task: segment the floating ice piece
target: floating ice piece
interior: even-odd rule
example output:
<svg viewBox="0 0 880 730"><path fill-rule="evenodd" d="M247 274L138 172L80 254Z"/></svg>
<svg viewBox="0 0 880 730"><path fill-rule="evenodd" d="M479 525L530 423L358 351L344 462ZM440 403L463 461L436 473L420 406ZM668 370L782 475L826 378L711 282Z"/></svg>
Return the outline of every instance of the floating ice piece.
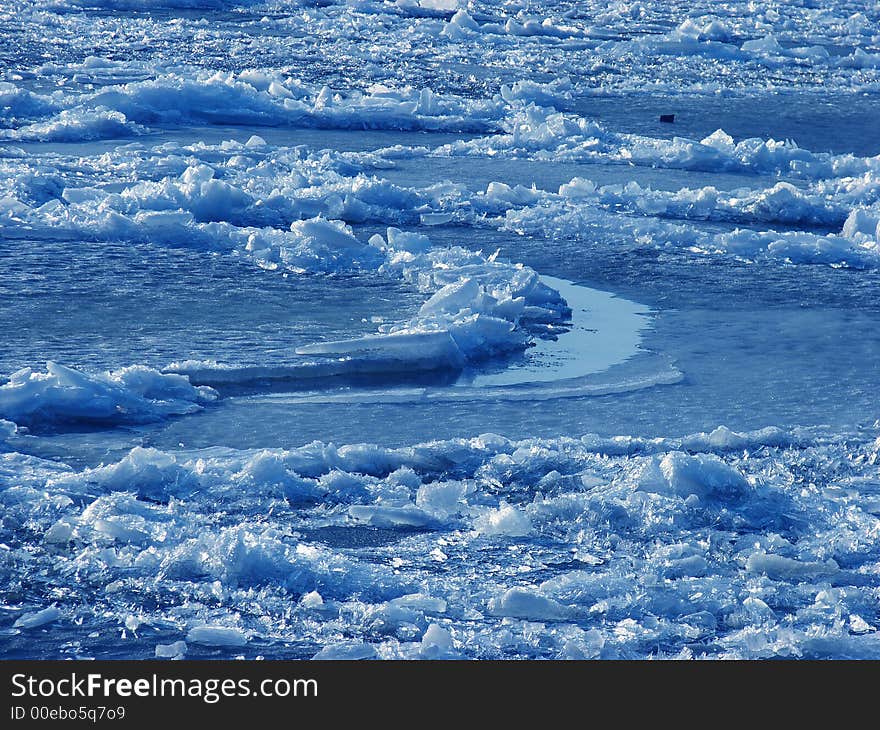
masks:
<svg viewBox="0 0 880 730"><path fill-rule="evenodd" d="M873 632L877 630L876 628L867 622L860 616L856 614L851 614L848 622L850 631L855 634L864 634Z"/></svg>
<svg viewBox="0 0 880 730"><path fill-rule="evenodd" d="M388 246L397 251L404 251L412 253L423 253L427 251L431 248L431 240L425 235L413 232L406 232L394 227L388 227L387 234Z"/></svg>
<svg viewBox="0 0 880 730"><path fill-rule="evenodd" d="M0 131L6 138L69 141L125 136L145 131L142 125L191 123L301 126L348 129L377 129L475 131L487 132L496 130L505 105L502 99L472 99L406 87L394 89L376 83L365 91L332 92L328 87L313 87L270 72L247 70L239 74L197 71L192 75L168 73L150 79L105 86L96 92L70 94L60 103L51 97L24 93L8 82L0 91L0 101L22 112L42 115L44 119L16 129Z"/></svg>
<svg viewBox="0 0 880 730"><path fill-rule="evenodd" d="M561 77L549 83L542 84L529 80L520 80L510 85L502 84L500 91L502 98L509 102L519 101L548 107L561 108L572 100L571 91L573 87L571 81L568 77Z"/></svg>
<svg viewBox="0 0 880 730"><path fill-rule="evenodd" d="M427 226L435 226L444 225L453 220L454 216L450 213L426 213L420 215L420 224Z"/></svg>
<svg viewBox="0 0 880 730"><path fill-rule="evenodd" d="M86 472L86 478L113 490L133 490L143 497L163 501L176 492L185 494L193 486L195 479L192 471L179 464L174 455L151 448L138 447L133 448L124 458L114 464L98 467ZM115 528L108 524L105 529L112 532Z"/></svg>
<svg viewBox="0 0 880 730"><path fill-rule="evenodd" d="M798 582L806 580L815 580L821 578L830 578L839 573L839 567L835 560L829 560L825 562L796 560L782 556L758 552L750 555L746 562L746 570L752 573L762 573L775 580L781 580Z"/></svg>
<svg viewBox="0 0 880 730"><path fill-rule="evenodd" d="M422 638L419 653L420 658L425 659L434 659L447 658L454 654L454 644L452 636L448 630L435 623L429 625Z"/></svg>
<svg viewBox="0 0 880 730"><path fill-rule="evenodd" d="M57 606L51 606L39 611L26 613L19 617L13 624L14 628L30 629L37 628L53 622L61 618L63 614Z"/></svg>
<svg viewBox="0 0 880 730"><path fill-rule="evenodd" d="M741 49L746 52L767 55L780 55L783 50L775 36L771 33L768 34L762 38L746 41L741 45Z"/></svg>
<svg viewBox="0 0 880 730"><path fill-rule="evenodd" d="M660 458L654 457L647 462L639 482L639 489L644 491L671 494L683 497L694 495L701 498L711 498L720 499L741 497L749 491L750 486L745 477L714 454L700 454L692 457L676 450Z"/></svg>
<svg viewBox="0 0 880 730"><path fill-rule="evenodd" d="M378 658L378 654L374 646L365 642L353 642L330 645L324 647L311 658L314 660L359 660L374 659Z"/></svg>
<svg viewBox="0 0 880 730"><path fill-rule="evenodd" d="M446 600L421 593L413 593L392 599L387 603L394 607L408 608L426 613L437 614L445 612L447 607Z"/></svg>
<svg viewBox="0 0 880 730"><path fill-rule="evenodd" d="M311 591L303 596L300 601L300 605L308 609L318 609L324 607L324 601L321 595L316 591Z"/></svg>
<svg viewBox="0 0 880 730"><path fill-rule="evenodd" d="M502 501L498 508L490 510L476 519L474 525L475 529L479 534L518 537L526 536L532 532L532 526L528 516L516 508Z"/></svg>
<svg viewBox="0 0 880 730"><path fill-rule="evenodd" d="M181 658L186 655L188 647L186 641L179 641L169 644L157 644L155 648L155 657L162 659L174 659Z"/></svg>
<svg viewBox="0 0 880 730"><path fill-rule="evenodd" d="M443 517L456 511L468 491L468 486L465 482L447 481L445 482L434 482L419 486L416 495L416 506L428 512Z"/></svg>
<svg viewBox="0 0 880 730"><path fill-rule="evenodd" d="M423 304L420 310L420 315L441 314L456 314L462 310L467 309L479 311L495 303L494 301L490 302L477 281L471 278L465 278L459 281L449 284L442 288Z"/></svg>
<svg viewBox="0 0 880 730"><path fill-rule="evenodd" d="M836 62L841 67L861 69L875 69L880 68L880 53L869 53L861 48L856 48L852 53L847 56L841 58Z"/></svg>
<svg viewBox="0 0 880 730"><path fill-rule="evenodd" d="M254 455L234 477L239 483L252 484L260 488L269 485L278 485L282 490L285 497L293 502L306 502L319 499L326 494L325 488L314 481L309 479L303 479L294 472L288 469L282 456L274 452L264 450Z"/></svg>
<svg viewBox="0 0 880 730"><path fill-rule="evenodd" d="M74 534L75 526L68 518L62 518L49 527L44 534L43 538L46 543L53 544L63 544L71 540Z"/></svg>
<svg viewBox="0 0 880 730"><path fill-rule="evenodd" d="M530 620L546 621L563 620L572 616L572 610L554 600L530 591L520 588L510 588L502 596L491 599L489 603L489 611L495 615Z"/></svg>
<svg viewBox="0 0 880 730"><path fill-rule="evenodd" d="M598 658L601 654L606 642L605 638L599 630L595 629L590 629L579 634L574 638L566 642L559 654L558 658L565 660L581 660Z"/></svg>
<svg viewBox="0 0 880 730"><path fill-rule="evenodd" d="M239 629L233 627L210 625L193 627L188 633L186 638L186 642L215 647L241 647L246 645L248 640L247 635Z"/></svg>
<svg viewBox="0 0 880 730"><path fill-rule="evenodd" d="M347 512L355 520L376 527L397 528L401 527L408 528L420 528L434 524L435 520L432 516L412 505L400 506L368 505L352 505Z"/></svg>
<svg viewBox="0 0 880 730"><path fill-rule="evenodd" d="M96 519L92 526L95 531L118 542L139 544L147 542L151 537L147 532L125 524L117 520L107 519Z"/></svg>
<svg viewBox="0 0 880 730"><path fill-rule="evenodd" d="M735 432L723 425L708 433L695 434L681 439L682 448L693 451L724 450L740 450L763 446L773 446L784 447L792 444L792 435L776 427L769 427L748 433Z"/></svg>
<svg viewBox="0 0 880 730"><path fill-rule="evenodd" d="M0 129L0 139L4 138L19 141L70 142L132 136L145 133L145 128L128 120L124 114L118 111L102 109L94 110L84 110L72 109L62 111L55 117L47 121L28 124L13 130Z"/></svg>
<svg viewBox="0 0 880 730"><path fill-rule="evenodd" d="M0 108L5 118L10 120L25 119L46 115L58 111L58 107L47 97L35 93L6 81L0 83Z"/></svg>
<svg viewBox="0 0 880 730"><path fill-rule="evenodd" d="M135 366L102 374L91 375L49 361L46 373L38 373L26 368L14 373L6 384L0 386L0 415L21 425L36 423L79 422L140 423L158 420L170 416L191 413L201 409L203 404L216 398L216 392L206 387L193 387L185 376L163 373L144 366Z"/></svg>
<svg viewBox="0 0 880 730"><path fill-rule="evenodd" d="M477 33L489 35L531 37L546 37L559 39L578 38L586 36L585 31L574 27L561 25L549 18L542 18L529 17L518 19L509 16L504 23L490 22L479 24L462 8L455 13L448 23L440 32L441 36L455 40L472 36Z"/></svg>
<svg viewBox="0 0 880 730"><path fill-rule="evenodd" d="M732 171L756 174L781 174L811 180L876 171L880 165L876 157L857 157L853 155L816 152L801 148L791 140L748 138L737 141L721 129L700 140L678 137L664 139L611 131L596 121L550 108L532 106L513 107L504 119L504 133L458 141L438 147L431 154L437 156L476 156L526 158L564 162L578 161L635 164L656 167L717 172Z"/></svg>

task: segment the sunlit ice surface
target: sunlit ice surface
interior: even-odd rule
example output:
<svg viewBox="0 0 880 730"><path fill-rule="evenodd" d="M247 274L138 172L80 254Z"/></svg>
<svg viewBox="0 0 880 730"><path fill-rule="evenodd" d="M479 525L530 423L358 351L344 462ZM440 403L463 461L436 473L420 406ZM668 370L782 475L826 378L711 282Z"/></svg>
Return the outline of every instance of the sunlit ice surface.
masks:
<svg viewBox="0 0 880 730"><path fill-rule="evenodd" d="M767 6L739 3L486 3L451 0L301 4L294 2L61 0L7 3L0 12L0 651L3 658L878 658L880 654L880 426L878 422L880 241L880 15L862 2Z"/></svg>

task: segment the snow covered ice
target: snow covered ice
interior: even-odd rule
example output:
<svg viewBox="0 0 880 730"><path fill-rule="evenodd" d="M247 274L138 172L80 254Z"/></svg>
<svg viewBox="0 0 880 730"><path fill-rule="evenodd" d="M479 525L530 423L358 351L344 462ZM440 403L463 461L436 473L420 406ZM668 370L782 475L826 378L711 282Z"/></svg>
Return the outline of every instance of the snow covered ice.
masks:
<svg viewBox="0 0 880 730"><path fill-rule="evenodd" d="M302 3L285 0L14 0L0 9L0 656L4 658L298 658L337 659L880 658L880 304L880 9L871 3L615 2L415 0Z"/></svg>

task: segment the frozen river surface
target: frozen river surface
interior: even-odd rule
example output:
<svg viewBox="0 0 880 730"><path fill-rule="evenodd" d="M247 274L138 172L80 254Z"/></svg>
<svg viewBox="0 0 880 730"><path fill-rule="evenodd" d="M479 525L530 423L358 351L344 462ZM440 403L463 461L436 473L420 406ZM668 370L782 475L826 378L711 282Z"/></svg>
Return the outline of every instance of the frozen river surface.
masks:
<svg viewBox="0 0 880 730"><path fill-rule="evenodd" d="M463 3L455 0L341 3L60 0L52 5L15 0L0 13L0 658L195 658L880 658L880 419L880 14L859 2L754 7L754 3Z"/></svg>

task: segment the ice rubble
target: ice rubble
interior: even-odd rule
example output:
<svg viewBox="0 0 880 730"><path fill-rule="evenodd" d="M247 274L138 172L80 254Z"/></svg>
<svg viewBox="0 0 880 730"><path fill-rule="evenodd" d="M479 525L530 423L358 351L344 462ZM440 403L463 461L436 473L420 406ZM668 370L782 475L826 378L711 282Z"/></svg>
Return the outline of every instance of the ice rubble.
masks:
<svg viewBox="0 0 880 730"><path fill-rule="evenodd" d="M154 79L107 86L92 95L55 93L43 100L10 84L3 87L7 103L57 113L53 120L36 121L4 132L8 136L40 129L43 136L93 134L78 122L128 124L130 119L146 124L197 121L347 125L369 118L374 125L407 128L428 118L445 120L455 128L489 128L497 133L437 147L390 148L371 155L315 154L275 148L255 136L246 144L158 146L134 168L126 161L121 168L141 179L114 194L99 187L75 187L54 176L26 172L0 200L0 224L88 230L91 236L157 240L177 244L185 239L202 246L246 252L264 266L319 271L376 265L382 255L371 247L324 244L297 228L299 220L321 215L354 223L375 221L387 224L489 221L507 230L573 236L596 221L633 233L636 240L672 243L704 252L727 251L746 258L768 255L797 262L857 266L875 265L877 233L850 222L877 209L879 158L811 152L788 141L749 139L735 141L721 129L699 141L684 138L662 139L613 132L597 122L552 108L570 100L571 80L564 77L543 85L528 81L502 85L500 94L477 100L421 89L372 86L363 92L334 93L270 71L250 70L235 74L194 71L194 78L169 73ZM597 188L587 180L575 178L555 195L493 182L483 194L447 183L422 189L404 188L364 173L403 158L429 155L531 158L552 161L610 162L696 170L770 175L788 178L766 189L720 192L711 187L670 193L630 184ZM843 225L839 235L807 231L739 230L711 236L654 221L655 217L726 221L746 225L761 222L831 229ZM290 116L295 105L339 111L336 117ZM490 351L506 337L500 324L497 335L484 331L479 337ZM595 213L596 207L646 217L646 222ZM685 24L675 32L691 37L705 35L704 28ZM231 107L240 118L221 117ZM142 179L149 159L152 179Z"/></svg>
<svg viewBox="0 0 880 730"><path fill-rule="evenodd" d="M292 359L290 374L294 377L382 371L460 369L469 364L526 347L531 333L546 331L564 323L570 314L564 300L529 268L459 247L434 248L426 236L389 225L384 236L376 234L365 243L357 239L348 225L320 214L333 213L358 220L371 215L393 219L396 210L411 213L429 210L428 196L360 176L345 177L331 171L339 163L297 154L270 156L262 141L254 138L245 143L195 150L206 156L227 160L249 156L247 162L237 161L247 173L202 162L185 166L180 174L136 183L113 193L99 187L63 187L60 196L34 206L10 197L0 200L0 226L50 230L66 229L93 239L146 241L174 246L185 245L232 253L253 259L260 267L314 273L365 271L401 278L429 296L417 314L408 321L380 326L378 334L352 341L324 342L300 348L297 354L311 359ZM289 163L284 187L276 176L268 178L269 192L258 174L256 182L239 181L270 163L276 170ZM30 178L24 178L27 196L35 189Z"/></svg>
<svg viewBox="0 0 880 730"><path fill-rule="evenodd" d="M79 58L128 38L125 54L160 71L179 67L182 60L195 65L211 63L242 69L257 63L303 67L320 83L334 81L341 66L310 61L319 51L323 57L342 59L341 70L363 83L403 84L415 76L436 78L445 87L459 90L476 85L483 92L497 89L497 74L459 74L466 67L500 69L533 68L536 74L569 74L582 86L592 89L633 91L694 89L703 91L806 87L824 90L876 88L876 11L863 3L840 0L831 4L793 3L755 9L747 3L680 2L608 3L593 1L566 8L548 2L499 6L488 2L347 1L302 4L289 1L162 0L158 5L167 9L197 7L201 13L129 13L124 10L145 8L145 0L57 0L48 7L30 0L14 0L2 10L11 21L27 18L24 28L10 21L9 40L24 48L41 46L44 28L51 28L51 38L72 52L58 55ZM117 14L97 21L82 7L113 7ZM282 29L277 33L264 33L269 28Z"/></svg>
<svg viewBox="0 0 880 730"><path fill-rule="evenodd" d="M441 37L453 40L464 40L479 34L502 36L515 36L566 39L588 37L588 33L583 29L555 22L551 19L531 17L518 18L508 17L504 23L490 22L479 23L462 7L457 10L440 32Z"/></svg>
<svg viewBox="0 0 880 730"><path fill-rule="evenodd" d="M173 415L193 413L215 398L217 393L208 387L193 387L185 376L163 373L144 366L133 366L107 373L91 375L50 361L44 374L27 368L15 372L0 388L0 418L18 425L40 425L73 422L116 424L149 422Z"/></svg>
<svg viewBox="0 0 880 730"><path fill-rule="evenodd" d="M3 127L15 127L17 122L56 113L61 110L49 98L20 87L14 83L3 81L0 85L0 111L2 111Z"/></svg>
<svg viewBox="0 0 880 730"><path fill-rule="evenodd" d="M808 179L849 176L878 171L878 159L810 152L787 140L746 139L736 142L721 129L699 141L685 138L661 139L615 132L595 121L557 109L571 102L572 81L565 77L541 84L526 79L501 85L499 93L479 100L412 87L394 88L376 84L363 91L332 92L327 86L319 89L292 78L261 70L211 74L193 69L193 77L173 74L107 87L93 94L42 97L6 81L1 91L0 101L32 117L42 110L46 114L0 132L0 137L12 140L74 141L142 134L150 125L207 124L279 125L339 128L490 132L489 136L456 141L434 150L433 155L508 155L560 161L605 161L696 170L784 174Z"/></svg>
<svg viewBox="0 0 880 730"><path fill-rule="evenodd" d="M72 110L64 109L56 116L46 121L39 121L23 125L13 130L0 130L0 139L6 138L20 141L77 142L101 139L126 137L144 133L145 128L128 120L125 115L117 111L104 109L88 110Z"/></svg>
<svg viewBox="0 0 880 730"><path fill-rule="evenodd" d="M666 139L612 131L599 122L551 108L531 105L513 107L503 121L504 132L450 143L437 148L432 154L440 156L472 155L496 157L502 155L543 160L611 162L700 171L762 173L812 179L851 176L880 171L880 157L856 157L850 154L817 153L798 147L793 141L753 138L736 141L721 128L701 140L678 137Z"/></svg>
<svg viewBox="0 0 880 730"><path fill-rule="evenodd" d="M42 96L5 81L1 89L0 103L31 118L42 112L40 120L0 130L0 139L55 141L83 140L141 134L151 125L211 124L316 127L343 129L374 129L484 132L496 130L507 104L501 96L485 99L467 99L457 95L433 93L429 88L394 88L377 83L364 90L335 91L327 86L316 87L272 71L246 70L236 74L191 69L191 74L167 73L154 78L107 86L94 93Z"/></svg>
<svg viewBox="0 0 880 730"><path fill-rule="evenodd" d="M876 176L871 175L869 184L850 197L843 193L830 203L823 190L833 186L824 180L814 188L803 190L783 182L763 191L739 190L724 194L710 187L695 190L683 189L673 193L641 188L637 183L598 187L588 180L576 179L560 187L559 194L531 191L525 204L515 206L506 201L501 205L493 190L488 190L479 202L498 216L494 221L500 228L523 234L573 238L594 237L597 229L631 240L639 245L674 246L704 253L724 252L752 260L769 257L803 264L822 264L864 268L880 265L880 235L875 189ZM725 232L713 232L663 220L665 218L688 220L711 220L751 223L763 221L784 224L840 226L840 233L820 233L812 231L735 229Z"/></svg>
<svg viewBox="0 0 880 730"><path fill-rule="evenodd" d="M172 453L136 448L120 463L80 470L18 454L2 456L0 499L5 508L0 573L11 586L38 567L46 577L31 590L46 596L42 605L24 604L7 619L17 631L71 621L131 623L130 597L135 594L144 608L136 624L162 628L162 642L148 653L170 658L208 648L243 653L253 644L306 642L315 658L574 657L634 658L660 654L732 657L877 657L875 574L878 560L876 491L879 438L771 430L740 434L724 429L678 438L597 437L512 441L492 434L392 449L364 444L339 447L319 442L287 451L212 450ZM359 529L398 533L386 547L358 547ZM349 530L353 540L342 548L325 545L325 530ZM389 518L374 527L359 518L366 510ZM58 580L68 587L61 598L47 598ZM394 514L431 516L424 522L391 519ZM143 631L123 641L148 642ZM525 519L529 529L509 529ZM486 533L485 523L505 528Z"/></svg>
<svg viewBox="0 0 880 730"><path fill-rule="evenodd" d="M769 187L720 191L710 186L673 192L656 190L636 184L597 186L588 179L574 178L555 193L495 182L479 192L462 185L440 184L425 188L405 188L363 173L392 163L396 157L427 154L427 150L395 148L365 155L309 153L300 148L276 148L255 137L245 143L227 142L217 145L166 145L101 157L104 165L112 159L117 172L139 178L150 168L153 178L125 185L118 193L72 181L61 167L35 166L13 156L2 164L11 172L0 198L0 226L73 231L94 238L145 240L173 245L194 245L249 256L266 268L329 272L351 269L411 270L413 266L386 265L394 250L423 262L427 239L395 234L397 225L427 221L496 225L505 230L571 238L596 225L653 245L675 245L705 252L726 251L749 259L767 255L793 261L863 267L875 265L877 251L875 219L880 187L876 158L822 155L769 141L745 140L736 144L719 132L699 144L653 140L652 146L711 150L714 169L724 169L734 159L763 170L802 176L799 186L783 180ZM746 225L764 223L840 229L840 233L744 229L715 235L665 222L657 218L722 221ZM358 223L374 220L392 226L388 241L365 245L353 240L350 234L307 219L317 215ZM581 125L566 129L566 118L541 116L536 137L577 150ZM504 135L480 139L499 145ZM653 164L677 164L674 156L662 163L652 156ZM455 154L447 145L432 154ZM431 266L449 266L435 258ZM564 126L552 130L554 118Z"/></svg>
<svg viewBox="0 0 880 730"><path fill-rule="evenodd" d="M416 359L452 366L521 344L528 333L559 322L565 305L530 270L460 249L440 249L402 228L419 222L485 224L513 231L575 236L590 228L624 235L638 244L843 265L876 265L878 159L814 153L782 140L734 140L720 131L700 141L624 135L569 113L580 90L733 92L810 86L830 92L877 89L877 13L862 3L789 3L756 9L748 4L584 2L574 10L449 2L349 3L292 13L290 2L267 3L215 23L204 17L53 12L74 5L142 7L140 0L60 0L51 7L16 0L0 10L2 36L15 48L51 46L79 59L124 37L131 65L99 59L5 70L0 91L0 138L25 142L137 137L149 127L218 123L477 132L486 136L436 148L400 148L377 155L305 154L264 143L127 148L103 155L45 155L6 146L0 153L0 224L8 230L195 246L243 255L268 268L335 273L356 268L405 278L426 293L423 311L364 340L315 344L301 357L334 373L377 356L409 367ZM205 646L237 656L270 641L318 658L559 657L877 657L878 440L864 433L820 437L774 429L744 435L723 428L674 440L636 437L512 441L493 435L393 449L315 443L289 451L168 453L140 447L112 464L81 470L13 452L26 429L0 419L0 577L10 587L9 638L76 625L133 632L141 622L163 632L148 656L179 657ZM636 185L601 187L576 179L555 193L495 183L483 192L452 185L408 190L363 173L415 155L465 155L604 162L785 177L775 185L725 193L706 188L667 193ZM129 424L199 407L211 393L152 370L133 379L88 375L50 365L48 373L18 373L0 389L0 402L23 424L87 417ZM713 236L660 218L801 226L801 231L738 230ZM332 89L344 68L306 63L316 50L357 67L353 88ZM344 223L387 225L385 235L361 242ZM249 2L170 0L164 6L251 6ZM527 65L549 85L503 73ZM364 535L391 540L387 547L358 547ZM223 63L231 72L182 66ZM122 642L155 642L126 633Z"/></svg>

